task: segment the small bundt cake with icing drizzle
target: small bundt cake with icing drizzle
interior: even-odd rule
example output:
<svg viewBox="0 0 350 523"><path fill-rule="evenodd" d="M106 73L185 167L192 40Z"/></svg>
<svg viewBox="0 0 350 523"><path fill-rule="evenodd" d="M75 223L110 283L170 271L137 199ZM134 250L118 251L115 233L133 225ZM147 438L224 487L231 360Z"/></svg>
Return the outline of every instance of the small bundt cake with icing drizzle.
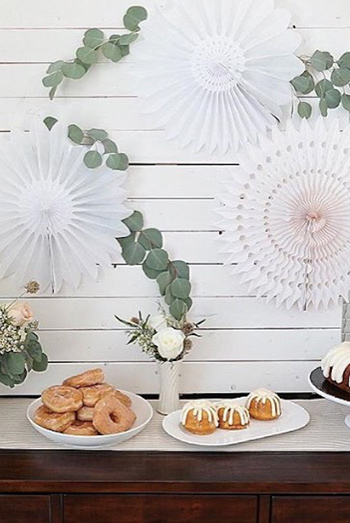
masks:
<svg viewBox="0 0 350 523"><path fill-rule="evenodd" d="M218 426L218 418L216 408L209 402L202 400L190 401L183 407L181 417L181 425L188 431L194 434L201 435L208 435L214 433L214 432Z"/></svg>
<svg viewBox="0 0 350 523"><path fill-rule="evenodd" d="M217 404L217 409L219 425L220 429L231 430L235 430L244 429L249 426L250 418L249 412L247 408L241 405L236 402L231 400L226 400L228 401L223 401Z"/></svg>
<svg viewBox="0 0 350 523"><path fill-rule="evenodd" d="M350 342L344 342L331 349L321 361L321 366L324 377L333 385L347 392L350 392Z"/></svg>
<svg viewBox="0 0 350 523"><path fill-rule="evenodd" d="M254 391L248 396L247 401L247 407L249 411L251 417L257 420L266 421L272 420L276 419L281 416L282 411L281 406L281 401L277 394L273 392L263 388Z"/></svg>

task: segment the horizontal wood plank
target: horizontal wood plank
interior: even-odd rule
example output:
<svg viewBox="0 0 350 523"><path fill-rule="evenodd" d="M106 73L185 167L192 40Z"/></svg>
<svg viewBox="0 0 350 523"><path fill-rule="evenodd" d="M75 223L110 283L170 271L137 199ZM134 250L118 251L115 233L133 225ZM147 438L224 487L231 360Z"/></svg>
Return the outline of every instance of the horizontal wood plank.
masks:
<svg viewBox="0 0 350 523"><path fill-rule="evenodd" d="M212 362L217 361L247 361L314 360L321 359L328 350L340 340L340 329L307 329L293 330L289 329L281 330L241 330L205 330L199 331L201 338L193 338L194 345L192 350L187 357L186 361ZM40 331L40 338L44 348L51 362L84 362L149 361L149 357L143 353L137 346L126 345L127 341L126 333L121 330L108 330L104 331Z"/></svg>
<svg viewBox="0 0 350 523"><path fill-rule="evenodd" d="M108 0L100 0L98 4L92 0L85 0L83 5L79 2L71 2L67 0L52 0L46 3L41 0L31 0L31 9L23 9L23 0L2 0L2 15L0 24L2 28L22 28L61 27L66 28L107 27L123 27L122 18L127 8L135 4L130 0L118 0L118 4L112 3ZM290 9L292 16L291 24L301 27L349 27L350 19L347 0L334 0L330 3L313 0L276 0L276 6ZM141 4L150 10L154 5L154 0L143 0Z"/></svg>
<svg viewBox="0 0 350 523"><path fill-rule="evenodd" d="M206 317L206 328L236 328L240 329L251 328L301 328L305 327L334 328L339 328L341 324L341 307L336 307L324 312L300 312L294 309L288 312L271 304L266 304L264 300L258 300L254 298L222 298L196 298L191 313L191 318L196 322ZM117 325L115 314L127 318L135 315L139 310L152 314L158 311L157 301L152 298L71 298L58 298L33 298L31 302L35 315L40 321L41 328L57 330L66 329L72 330L77 329L115 329Z"/></svg>
<svg viewBox="0 0 350 523"><path fill-rule="evenodd" d="M181 373L180 388L181 393L231 393L248 392L260 387L265 387L280 392L301 392L309 389L307 379L309 372L316 366L316 362L310 361L296 361L294 362L238 362L234 363L226 362L214 362L210 364L197 362L184 362ZM112 363L98 364L104 368L106 380L121 389L137 393L148 394L158 393L159 389L157 366L154 362L136 362L131 363ZM25 383L12 390L10 394L17 395L40 394L43 389L54 384L59 384L67 377L95 367L90 363L52 363L45 373L38 374L34 372L30 373ZM2 385L0 385L0 395L9 394L9 389Z"/></svg>

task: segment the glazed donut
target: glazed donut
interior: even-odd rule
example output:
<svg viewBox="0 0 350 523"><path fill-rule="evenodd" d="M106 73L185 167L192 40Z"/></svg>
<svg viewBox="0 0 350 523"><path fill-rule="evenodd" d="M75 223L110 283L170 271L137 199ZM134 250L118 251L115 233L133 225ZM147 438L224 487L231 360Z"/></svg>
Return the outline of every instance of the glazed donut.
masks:
<svg viewBox="0 0 350 523"><path fill-rule="evenodd" d="M81 387L80 390L82 392L84 405L88 407L94 407L97 402L107 393L115 392L115 387L105 383L101 384L95 385L88 387Z"/></svg>
<svg viewBox="0 0 350 523"><path fill-rule="evenodd" d="M111 394L113 395L122 403L126 406L129 407L131 407L132 401L130 398L130 397L118 390L114 390L116 391Z"/></svg>
<svg viewBox="0 0 350 523"><path fill-rule="evenodd" d="M90 386L102 383L105 378L103 370L100 368L96 368L75 376L73 376L64 380L63 385L68 386L75 387L77 388Z"/></svg>
<svg viewBox="0 0 350 523"><path fill-rule="evenodd" d="M76 415L78 420L81 421L88 421L92 422L93 418L93 407L91 407L83 406L82 408L77 411Z"/></svg>
<svg viewBox="0 0 350 523"><path fill-rule="evenodd" d="M112 395L108 395L98 401L94 409L93 418L93 424L97 431L102 434L115 434L129 430L135 421L136 417L133 411L132 411Z"/></svg>
<svg viewBox="0 0 350 523"><path fill-rule="evenodd" d="M50 411L44 404L38 408L34 414L33 418L36 423L40 426L53 431L58 432L64 432L75 420L75 412L58 413Z"/></svg>
<svg viewBox="0 0 350 523"><path fill-rule="evenodd" d="M82 393L78 390L72 387L66 386L52 386L45 390L42 394L42 401L47 408L56 413L75 412L83 406L83 398Z"/></svg>
<svg viewBox="0 0 350 523"><path fill-rule="evenodd" d="M70 425L64 432L64 434L76 435L83 436L94 436L99 435L99 434L91 422L87 421L76 421L76 422Z"/></svg>

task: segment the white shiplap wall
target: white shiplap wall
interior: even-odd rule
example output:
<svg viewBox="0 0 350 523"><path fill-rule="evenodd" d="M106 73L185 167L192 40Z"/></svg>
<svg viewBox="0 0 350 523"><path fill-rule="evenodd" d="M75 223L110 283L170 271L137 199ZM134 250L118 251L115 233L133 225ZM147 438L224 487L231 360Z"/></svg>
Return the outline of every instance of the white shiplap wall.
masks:
<svg viewBox="0 0 350 523"><path fill-rule="evenodd" d="M341 309L318 313L285 312L246 296L236 280L229 276L230 269L221 265L217 240L219 234L213 226L213 197L228 168L239 169L233 156L215 157L179 149L175 142L165 141L163 130L153 130L147 117L143 115L135 94L132 57L119 64L100 63L81 82L67 82L52 104L40 82L48 63L58 59L70 58L80 43L83 31L90 26L113 31L121 27L122 16L132 0L10 0L0 0L0 131L8 131L15 119L32 107L43 109L45 113L85 127L107 128L121 148L129 154L132 164L129 173L128 188L131 206L144 211L147 224L164 230L166 247L174 258L182 258L191 263L195 302L193 318L208 317L204 333L184 365L182 392L243 392L262 385L281 391L308 391L307 373L328 348L340 339ZM144 277L140 268L125 266L119 256L115 268L104 271L97 283L85 282L75 295L66 290L56 297L44 296L33 298L32 305L41 324L41 338L52 362L46 374L32 374L25 384L15 389L15 394L39 393L46 385L58 382L71 373L91 367L92 362L106 362L107 376L122 388L145 393L155 393L158 385L155 366L135 348L126 347L124 334L114 319L114 313L127 317L141 309L146 312L156 310L157 287ZM292 13L292 24L305 37L301 52L312 52L315 48L327 49L338 55L350 47L350 13L349 0L276 0L277 6L289 8ZM1 298L12 296L19 290L9 281L0 283ZM141 4L150 9L154 0L142 0ZM0 133L0 140L6 139L5 133ZM0 393L9 393L3 387Z"/></svg>

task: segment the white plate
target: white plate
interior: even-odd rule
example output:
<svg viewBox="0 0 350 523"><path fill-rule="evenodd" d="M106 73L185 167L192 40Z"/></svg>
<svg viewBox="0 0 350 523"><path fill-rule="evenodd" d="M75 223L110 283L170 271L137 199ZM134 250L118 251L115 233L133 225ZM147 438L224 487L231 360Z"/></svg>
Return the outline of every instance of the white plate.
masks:
<svg viewBox="0 0 350 523"><path fill-rule="evenodd" d="M133 426L130 430L117 434L93 436L81 436L58 433L44 428L38 425L33 419L36 409L42 405L41 398L37 399L30 404L27 410L27 417L32 426L42 435L58 444L87 450L107 446L117 445L139 434L147 425L151 420L153 416L153 409L149 402L136 394L126 391L120 391L130 397L132 401L131 409L136 413L136 420Z"/></svg>
<svg viewBox="0 0 350 523"><path fill-rule="evenodd" d="M229 431L229 430L218 429L212 434L204 436L199 436L191 433L182 428L180 424L181 410L169 414L163 421L163 428L169 435L180 441L195 445L210 447L226 446L264 438L298 430L307 425L310 421L310 417L307 411L298 405L289 401L281 400L282 406L282 416L276 420L270 421L259 421L252 419L248 428L246 429ZM240 405L245 405L247 397L243 397L236 400Z"/></svg>

